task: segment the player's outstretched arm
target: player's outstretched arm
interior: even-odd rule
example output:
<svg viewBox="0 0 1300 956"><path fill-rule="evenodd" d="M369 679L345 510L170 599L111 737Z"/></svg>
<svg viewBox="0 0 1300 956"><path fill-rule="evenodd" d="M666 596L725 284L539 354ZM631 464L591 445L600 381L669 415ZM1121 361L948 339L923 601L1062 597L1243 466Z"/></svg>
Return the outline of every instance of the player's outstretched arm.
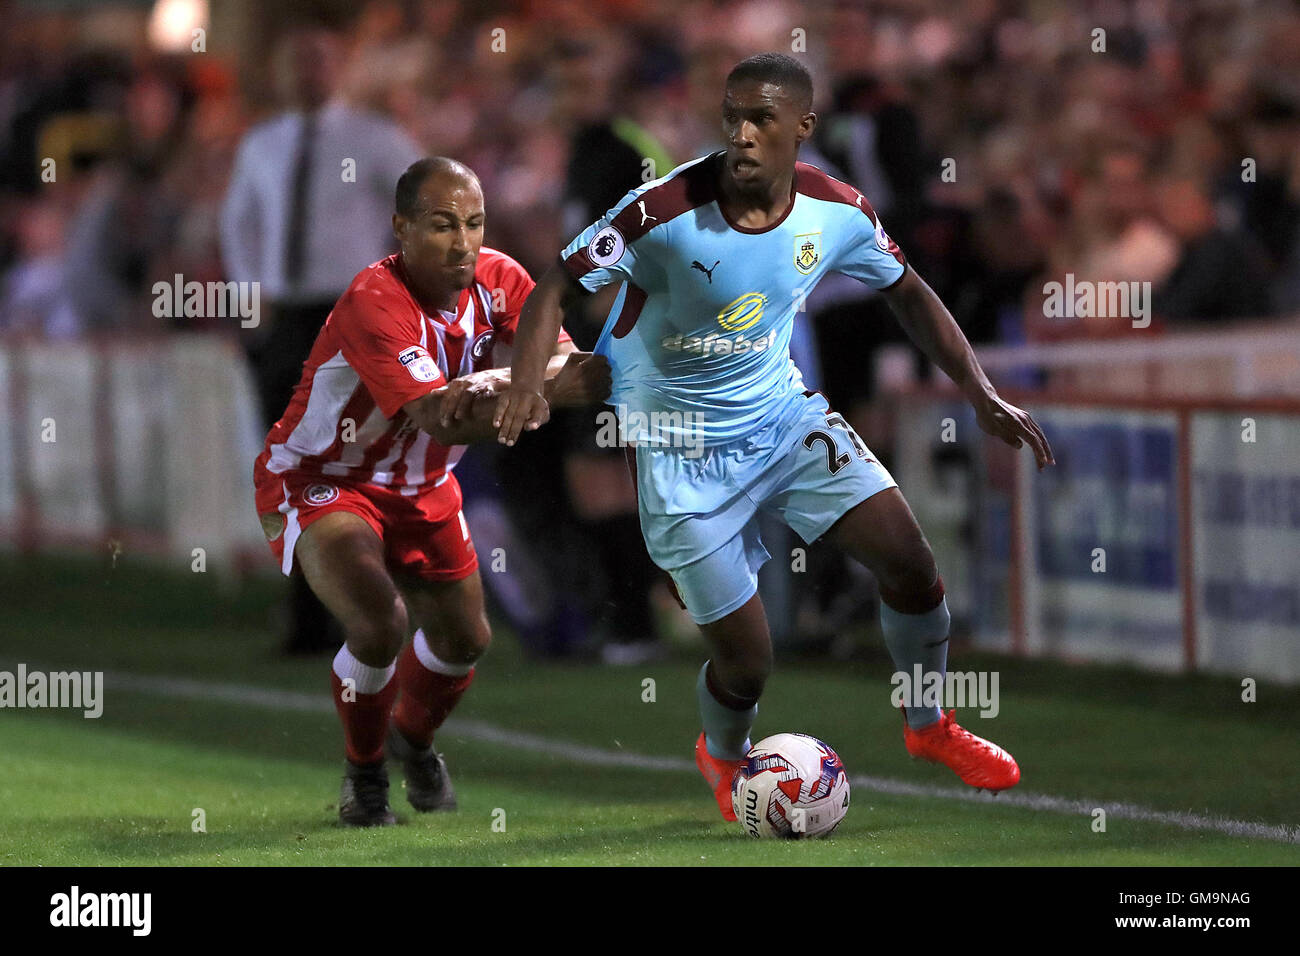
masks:
<svg viewBox="0 0 1300 956"><path fill-rule="evenodd" d="M499 395L494 409L493 424L498 430L498 441L512 446L522 431L535 429L549 420L549 405L543 392L546 367L562 326L564 306L576 292L573 280L557 263L547 271L529 295L521 311L516 333L510 385Z"/></svg>
<svg viewBox="0 0 1300 956"><path fill-rule="evenodd" d="M1055 462L1050 445L1041 429L1029 414L999 398L979 364L972 348L958 325L937 295L909 265L901 279L883 293L900 323L914 343L957 384L976 411L977 421L982 430L1019 449L1026 441L1033 449L1038 469Z"/></svg>
<svg viewBox="0 0 1300 956"><path fill-rule="evenodd" d="M492 369L457 378L424 396L406 404L403 409L416 424L442 445L467 444L496 437L497 431L494 421L498 396L510 387L512 372L507 369ZM597 403L609 396L611 379L608 362L601 356L576 351L571 342L558 344L556 353L546 364L542 393L548 404L558 407L578 407Z"/></svg>

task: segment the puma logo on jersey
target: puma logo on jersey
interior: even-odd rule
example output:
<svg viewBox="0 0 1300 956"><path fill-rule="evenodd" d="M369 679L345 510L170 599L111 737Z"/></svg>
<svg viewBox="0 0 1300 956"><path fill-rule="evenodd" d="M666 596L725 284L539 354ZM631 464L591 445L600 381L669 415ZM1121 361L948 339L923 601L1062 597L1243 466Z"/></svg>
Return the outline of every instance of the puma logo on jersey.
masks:
<svg viewBox="0 0 1300 956"><path fill-rule="evenodd" d="M706 268L698 261L693 261L691 265L691 269L697 269L705 274L708 279L710 286L712 281L712 271L720 264L720 260L716 260L712 268Z"/></svg>
<svg viewBox="0 0 1300 956"><path fill-rule="evenodd" d="M657 217L651 216L647 213L644 200L638 202L638 206L640 209L642 217L640 225L644 225L649 220L658 221Z"/></svg>

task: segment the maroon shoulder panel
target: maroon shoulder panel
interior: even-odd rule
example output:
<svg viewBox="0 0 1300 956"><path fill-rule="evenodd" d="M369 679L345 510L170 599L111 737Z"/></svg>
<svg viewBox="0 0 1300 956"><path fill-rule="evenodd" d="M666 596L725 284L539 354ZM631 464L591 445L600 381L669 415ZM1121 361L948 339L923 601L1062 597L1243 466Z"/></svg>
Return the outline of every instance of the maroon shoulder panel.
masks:
<svg viewBox="0 0 1300 956"><path fill-rule="evenodd" d="M621 210L612 222L629 245L656 227L716 199L717 157L718 153L697 163L663 183L648 190ZM596 269L583 246L564 261L565 268L576 280Z"/></svg>
<svg viewBox="0 0 1300 956"><path fill-rule="evenodd" d="M877 221L874 211L864 195L853 187L830 176L816 167L802 162L796 162L796 191L816 199L842 203L860 208L872 220L873 226Z"/></svg>
<svg viewBox="0 0 1300 956"><path fill-rule="evenodd" d="M806 163L797 162L795 175L796 191L816 199L833 202L838 202L859 208L871 221L873 229L879 226L879 220L868 200L862 193L853 187L830 176L821 170ZM887 252L901 264L906 265L906 260L901 250L891 237L886 236L888 243Z"/></svg>
<svg viewBox="0 0 1300 956"><path fill-rule="evenodd" d="M717 156L713 155L697 163L665 182L649 190L624 208L613 221L628 244L632 243L655 227L716 199Z"/></svg>

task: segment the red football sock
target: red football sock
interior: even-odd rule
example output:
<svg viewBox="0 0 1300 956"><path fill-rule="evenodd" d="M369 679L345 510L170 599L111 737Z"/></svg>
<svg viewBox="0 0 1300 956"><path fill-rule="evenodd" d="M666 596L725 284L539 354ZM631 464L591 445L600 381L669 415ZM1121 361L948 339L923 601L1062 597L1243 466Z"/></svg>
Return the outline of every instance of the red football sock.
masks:
<svg viewBox="0 0 1300 956"><path fill-rule="evenodd" d="M390 679L378 693L367 694L350 691L347 700L344 699L344 686L341 678L331 670L331 678L335 705L343 726L347 759L358 765L373 764L382 760L384 755L384 744L389 718L398 689L398 680Z"/></svg>
<svg viewBox="0 0 1300 956"><path fill-rule="evenodd" d="M420 661L413 642L407 644L397 659L397 682L402 690L393 717L395 726L414 747L425 749L432 745L434 734L457 704L473 679L474 669L462 676L452 676L432 671Z"/></svg>

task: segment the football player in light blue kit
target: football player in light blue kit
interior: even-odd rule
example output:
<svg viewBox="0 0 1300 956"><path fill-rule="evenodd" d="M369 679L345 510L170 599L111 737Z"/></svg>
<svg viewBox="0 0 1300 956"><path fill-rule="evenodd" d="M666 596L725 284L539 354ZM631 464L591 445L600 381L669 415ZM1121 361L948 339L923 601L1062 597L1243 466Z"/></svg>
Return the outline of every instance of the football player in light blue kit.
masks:
<svg viewBox="0 0 1300 956"><path fill-rule="evenodd" d="M835 270L881 291L912 338L962 389L975 408L980 427L1017 447L1029 443L1041 468L1053 460L1049 444L1029 414L999 399L947 309L908 265L861 192L797 160L798 147L815 129L811 77L797 61L780 54L761 54L739 63L728 77L722 113L727 147L633 190L570 244L530 296L521 314L510 387L500 395L495 421L505 444L548 420L541 380L568 300L616 281L622 285L595 349L611 362L615 405L636 473L642 529L652 559L671 576L683 602L712 647L697 684L704 729L696 745L697 763L727 819L732 819L731 780L750 746L749 734L772 659L771 639L757 587L757 570L769 556L757 532L760 510L777 516L809 543L825 536L871 570L879 582L883 633L898 672L945 673L949 619L943 587L930 548L890 474L820 394L807 391L787 352L795 314L820 276ZM1019 767L1007 752L963 729L937 707L905 707L904 738L909 753L946 764L970 785L998 791L1019 782Z"/></svg>

